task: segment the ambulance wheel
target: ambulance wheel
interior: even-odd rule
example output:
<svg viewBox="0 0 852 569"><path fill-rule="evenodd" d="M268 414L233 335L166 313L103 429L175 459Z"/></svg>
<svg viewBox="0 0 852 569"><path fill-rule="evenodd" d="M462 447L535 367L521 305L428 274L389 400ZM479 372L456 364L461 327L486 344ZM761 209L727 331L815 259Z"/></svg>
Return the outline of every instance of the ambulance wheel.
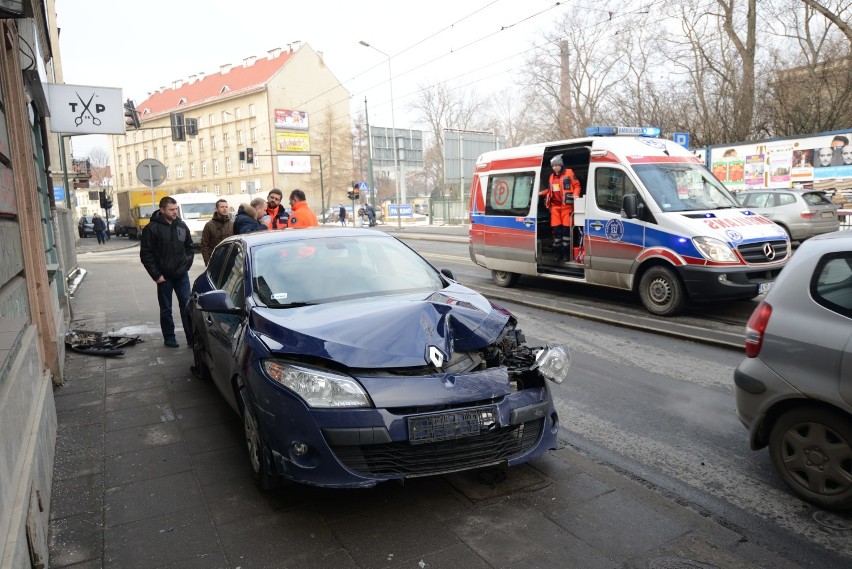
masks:
<svg viewBox="0 0 852 569"><path fill-rule="evenodd" d="M518 274L509 272L492 270L492 280L498 287L508 288L513 286L517 283L519 276Z"/></svg>
<svg viewBox="0 0 852 569"><path fill-rule="evenodd" d="M686 300L686 293L683 285L677 275L669 268L662 266L656 266L647 270L643 275L639 284L639 293L643 304L650 313L663 316L670 316L678 314L683 310Z"/></svg>

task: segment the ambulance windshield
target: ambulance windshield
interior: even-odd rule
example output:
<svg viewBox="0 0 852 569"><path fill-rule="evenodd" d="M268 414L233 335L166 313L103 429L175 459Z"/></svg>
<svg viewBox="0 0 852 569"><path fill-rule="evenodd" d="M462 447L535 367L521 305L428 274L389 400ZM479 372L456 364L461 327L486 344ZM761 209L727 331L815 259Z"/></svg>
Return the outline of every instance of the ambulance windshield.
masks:
<svg viewBox="0 0 852 569"><path fill-rule="evenodd" d="M660 163L656 164L634 164L633 168L655 201L663 211L689 211L740 207L733 195L702 165L690 163Z"/></svg>

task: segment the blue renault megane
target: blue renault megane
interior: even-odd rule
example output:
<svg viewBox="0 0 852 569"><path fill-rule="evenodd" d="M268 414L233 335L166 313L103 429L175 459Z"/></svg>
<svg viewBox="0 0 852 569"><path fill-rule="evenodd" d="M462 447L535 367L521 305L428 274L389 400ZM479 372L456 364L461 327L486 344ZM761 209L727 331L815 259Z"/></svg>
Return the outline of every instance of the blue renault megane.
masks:
<svg viewBox="0 0 852 569"><path fill-rule="evenodd" d="M379 231L341 228L260 232L228 238L216 248L204 273L195 281L189 306L195 341L193 348L196 373L210 379L243 420L252 473L260 488L271 488L281 479L328 487L366 487L387 480L440 474L498 464L513 465L526 462L556 447L559 422L547 381L562 382L571 360L565 346L529 347L517 328L515 316L455 281L449 270L439 271L398 239Z"/></svg>

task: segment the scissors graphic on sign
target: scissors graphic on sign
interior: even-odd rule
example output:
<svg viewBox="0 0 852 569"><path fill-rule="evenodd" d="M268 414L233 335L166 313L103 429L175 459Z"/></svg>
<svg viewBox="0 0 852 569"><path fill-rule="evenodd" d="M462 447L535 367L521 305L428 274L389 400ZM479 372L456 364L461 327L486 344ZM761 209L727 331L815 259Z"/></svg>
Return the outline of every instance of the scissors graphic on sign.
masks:
<svg viewBox="0 0 852 569"><path fill-rule="evenodd" d="M101 126L101 120L94 115L89 108L94 98L94 92L87 102L84 102L78 93L77 96L83 106L83 109L80 115L75 118L75 125L79 127L82 123L87 112L92 119L92 123L96 126Z"/></svg>

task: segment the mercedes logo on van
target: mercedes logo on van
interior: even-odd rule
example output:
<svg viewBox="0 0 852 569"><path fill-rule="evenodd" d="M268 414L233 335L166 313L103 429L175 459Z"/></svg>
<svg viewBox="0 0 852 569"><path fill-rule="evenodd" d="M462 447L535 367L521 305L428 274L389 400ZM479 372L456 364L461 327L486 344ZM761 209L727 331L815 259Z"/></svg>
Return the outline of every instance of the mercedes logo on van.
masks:
<svg viewBox="0 0 852 569"><path fill-rule="evenodd" d="M775 258L776 254L774 249L770 243L765 243L763 247L763 252L767 260L772 260Z"/></svg>

